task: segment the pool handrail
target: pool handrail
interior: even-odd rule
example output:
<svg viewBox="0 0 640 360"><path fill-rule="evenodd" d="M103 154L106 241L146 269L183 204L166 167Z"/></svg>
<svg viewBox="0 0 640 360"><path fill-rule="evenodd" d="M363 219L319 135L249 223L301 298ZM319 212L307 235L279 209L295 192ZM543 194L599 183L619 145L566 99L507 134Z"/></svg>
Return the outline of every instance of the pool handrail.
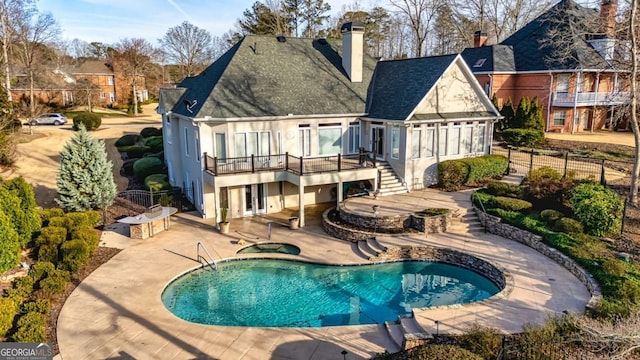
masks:
<svg viewBox="0 0 640 360"><path fill-rule="evenodd" d="M217 270L217 264L215 260L208 251L204 244L202 242L198 242L197 245L196 250L197 254L197 258L196 260L201 263L201 259L203 259L207 265L208 264L213 270ZM201 247L203 249L205 253L209 256L210 262L203 256L200 255L200 251Z"/></svg>

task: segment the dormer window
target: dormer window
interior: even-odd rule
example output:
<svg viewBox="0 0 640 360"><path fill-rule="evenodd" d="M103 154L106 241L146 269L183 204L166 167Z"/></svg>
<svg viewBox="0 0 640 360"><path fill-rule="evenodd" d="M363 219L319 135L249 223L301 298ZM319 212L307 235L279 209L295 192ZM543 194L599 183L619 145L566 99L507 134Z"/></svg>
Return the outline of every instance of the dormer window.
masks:
<svg viewBox="0 0 640 360"><path fill-rule="evenodd" d="M476 62L473 66L474 68L478 68L483 66L486 61L486 58L481 58L476 61Z"/></svg>

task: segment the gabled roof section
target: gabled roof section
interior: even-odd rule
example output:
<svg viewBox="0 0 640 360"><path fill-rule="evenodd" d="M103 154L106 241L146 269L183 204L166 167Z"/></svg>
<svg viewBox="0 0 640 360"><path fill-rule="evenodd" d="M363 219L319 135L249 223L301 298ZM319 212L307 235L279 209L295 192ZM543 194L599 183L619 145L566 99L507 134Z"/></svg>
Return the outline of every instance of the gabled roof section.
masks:
<svg viewBox="0 0 640 360"><path fill-rule="evenodd" d="M73 74L94 74L109 75L113 75L113 71L111 66L107 62L100 60L88 60L81 64L78 68L73 71Z"/></svg>
<svg viewBox="0 0 640 360"><path fill-rule="evenodd" d="M593 69L604 69L609 67L601 56L585 39L586 35L597 33L598 14L596 10L584 7L571 0L563 0L500 43L513 47L516 70L522 71Z"/></svg>
<svg viewBox="0 0 640 360"><path fill-rule="evenodd" d="M367 118L395 120L406 120L458 55L449 55L397 60L383 61L379 62L371 82L367 103Z"/></svg>
<svg viewBox="0 0 640 360"><path fill-rule="evenodd" d="M172 111L193 118L231 119L299 115L364 114L367 90L376 62L371 56L364 55L363 74L363 83L351 83L342 66L342 45L340 41L297 38L286 38L281 42L274 36L247 36L196 77L185 79L179 86L187 89ZM187 103L192 105L187 109Z"/></svg>
<svg viewBox="0 0 640 360"><path fill-rule="evenodd" d="M159 114L165 113L173 108L179 101L182 97L186 89L182 88L161 88L159 92L159 104L157 110Z"/></svg>
<svg viewBox="0 0 640 360"><path fill-rule="evenodd" d="M491 72L512 73L516 71L513 47L509 45L493 45L474 48L468 48L463 51L461 55L473 73L480 73Z"/></svg>

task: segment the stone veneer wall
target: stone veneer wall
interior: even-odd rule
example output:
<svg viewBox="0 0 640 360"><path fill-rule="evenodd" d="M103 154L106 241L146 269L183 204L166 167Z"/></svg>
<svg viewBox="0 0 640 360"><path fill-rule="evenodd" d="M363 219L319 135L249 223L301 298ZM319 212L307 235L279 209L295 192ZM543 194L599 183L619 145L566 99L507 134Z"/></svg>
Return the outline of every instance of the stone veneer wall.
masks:
<svg viewBox="0 0 640 360"><path fill-rule="evenodd" d="M372 231L366 231L349 228L331 222L328 218L328 212L334 209L327 210L323 215L323 228L328 234L340 239L355 242L373 237L379 234L375 230L395 230L399 233L404 232L405 229L413 229L425 233L437 233L446 232L451 225L454 211L450 211L446 214L426 217L412 214L389 216L379 216L366 214L354 213L347 211L343 203L339 208L339 216L341 220L358 228L374 230Z"/></svg>
<svg viewBox="0 0 640 360"><path fill-rule="evenodd" d="M587 308L592 308L598 304L602 298L601 288L593 276L585 270L573 260L558 250L547 245L542 242L542 237L525 230L503 223L500 218L486 213L476 208L474 208L482 224L488 232L519 242L532 248L555 261L565 268L580 280L585 286L591 294L591 298L587 304Z"/></svg>

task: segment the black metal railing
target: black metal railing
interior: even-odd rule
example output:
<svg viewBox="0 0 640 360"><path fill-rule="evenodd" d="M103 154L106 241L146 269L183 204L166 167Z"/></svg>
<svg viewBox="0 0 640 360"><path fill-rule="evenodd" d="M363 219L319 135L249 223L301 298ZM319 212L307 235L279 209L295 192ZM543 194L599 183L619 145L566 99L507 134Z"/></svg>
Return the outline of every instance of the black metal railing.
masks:
<svg viewBox="0 0 640 360"><path fill-rule="evenodd" d="M288 153L282 154L258 156L254 155L245 157L227 158L220 158L214 157L204 154L204 160L205 170L215 176L231 174L252 173L266 171L287 171L301 176L311 174L331 172L339 172L345 170L353 170L368 167L375 167L374 158L370 152L362 151L358 154L342 155L340 154L328 156L314 157L300 157L292 155Z"/></svg>

